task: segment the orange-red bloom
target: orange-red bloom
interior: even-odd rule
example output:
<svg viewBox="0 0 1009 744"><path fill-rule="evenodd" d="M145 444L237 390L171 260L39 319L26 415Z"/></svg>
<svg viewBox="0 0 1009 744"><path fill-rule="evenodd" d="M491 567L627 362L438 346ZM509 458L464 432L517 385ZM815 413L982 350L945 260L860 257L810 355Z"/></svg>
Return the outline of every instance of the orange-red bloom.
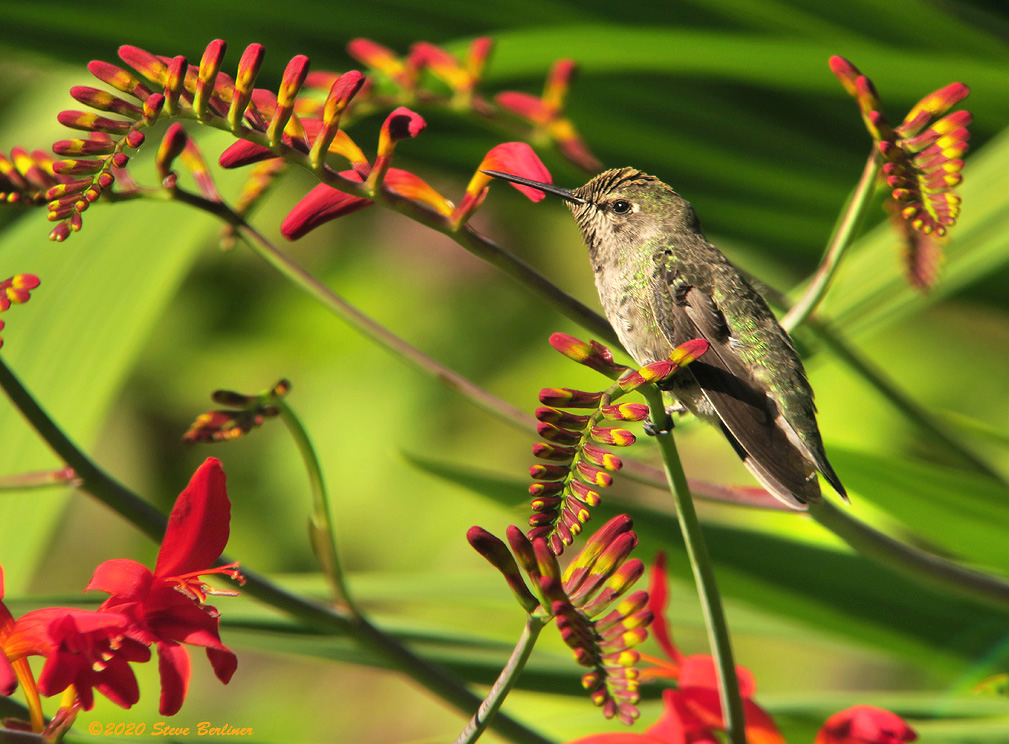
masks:
<svg viewBox="0 0 1009 744"><path fill-rule="evenodd" d="M111 595L100 607L101 611L118 613L130 618L126 635L146 645L157 644L162 690L160 713L173 716L179 710L186 694L190 673L190 659L182 643L204 647L216 675L226 685L237 667L237 657L220 641L218 611L205 603L208 594L223 594L206 585L200 576L220 572L241 581L235 564L216 568L211 567L224 550L229 534L230 506L225 487L225 476L218 459L208 458L176 501L153 572L143 565L128 559L109 560L99 566L87 588L106 592Z"/></svg>
<svg viewBox="0 0 1009 744"><path fill-rule="evenodd" d="M835 714L827 719L817 736L814 744L899 744L916 740L918 735L901 717L887 710L867 705L856 705Z"/></svg>
<svg viewBox="0 0 1009 744"><path fill-rule="evenodd" d="M148 662L151 654L145 643L129 637L132 619L116 612L93 611L70 608L46 608L27 613L19 618L8 640L8 652L19 658L29 655L42 655L46 660L37 684L42 695L53 696L73 685L82 708L89 711L94 705L94 688L120 707L129 708L139 700L139 689L130 662Z"/></svg>
<svg viewBox="0 0 1009 744"><path fill-rule="evenodd" d="M717 741L714 731L726 729L719 696L717 672L713 657L705 654L685 656L674 646L666 617L666 610L668 603L668 585L664 554L660 553L653 568L649 592L649 606L654 613L653 635L667 656L666 660L642 654L642 660L653 662L654 666L641 668L642 681L663 677L677 680L678 689L664 691L664 715L647 733L663 741L677 743ZM744 708L746 738L749 744L786 744L770 715L752 699L756 689L754 677L745 667L737 666L736 671Z"/></svg>
<svg viewBox="0 0 1009 744"><path fill-rule="evenodd" d="M649 608L653 611L652 634L668 658L662 659L641 654L642 660L654 662L654 666L641 669L641 681L663 677L675 680L678 688L663 691L663 712L658 721L642 733L603 733L580 738L568 744L718 744L721 740L716 732L724 730L717 684L717 673L713 658L707 655L684 656L673 644L665 616L668 594L664 554L660 553L653 568L649 590ZM866 705L855 705L828 718L813 744L902 744L916 740L917 735L901 717L886 710ZM756 689L753 675L743 667L736 668L744 708L746 741L750 744L786 744L772 718L751 699Z"/></svg>
<svg viewBox="0 0 1009 744"><path fill-rule="evenodd" d="M17 686L17 679L6 652L9 637L14 625L14 618L1 600L0 603L0 696L9 696ZM4 595L4 584L2 567L0 567L0 601Z"/></svg>

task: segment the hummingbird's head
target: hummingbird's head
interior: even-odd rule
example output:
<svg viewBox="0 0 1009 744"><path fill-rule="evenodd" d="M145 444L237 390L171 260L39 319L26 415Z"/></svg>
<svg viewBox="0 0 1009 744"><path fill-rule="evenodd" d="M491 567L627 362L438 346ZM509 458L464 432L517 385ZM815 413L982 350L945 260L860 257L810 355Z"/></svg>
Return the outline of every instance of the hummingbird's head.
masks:
<svg viewBox="0 0 1009 744"><path fill-rule="evenodd" d="M632 168L622 168L607 171L595 177L584 186L571 190L499 172L484 171L495 177L533 187L565 199L580 228L591 255L617 255L681 232L700 232L699 221L691 205L666 184L654 177Z"/></svg>

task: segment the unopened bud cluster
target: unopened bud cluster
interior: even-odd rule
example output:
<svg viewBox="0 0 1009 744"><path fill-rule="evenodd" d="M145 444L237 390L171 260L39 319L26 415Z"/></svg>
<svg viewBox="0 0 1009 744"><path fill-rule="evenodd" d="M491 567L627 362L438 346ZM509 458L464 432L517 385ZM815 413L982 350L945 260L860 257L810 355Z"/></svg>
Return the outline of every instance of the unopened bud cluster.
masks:
<svg viewBox="0 0 1009 744"><path fill-rule="evenodd" d="M648 408L641 404L610 404L610 393L581 391L567 388L545 388L539 394L540 402L546 404L536 410L537 431L545 441L536 443L532 449L534 456L549 463L533 465L529 472L534 482L528 489L532 496L529 539L544 538L556 556L562 554L590 517L590 509L601 502L600 489L608 487L614 482L611 473L623 467L620 459L608 450L607 446L627 446L634 443L636 437L623 427L603 425L608 421L638 421L647 417ZM608 349L594 341L587 343L568 335L558 333L551 336L549 343L568 357L610 376L618 377L630 369L614 362ZM564 409L588 411L581 415Z"/></svg>
<svg viewBox="0 0 1009 744"><path fill-rule="evenodd" d="M650 409L643 403L616 403L611 400L648 383L661 381L706 351L708 342L696 338L676 348L670 358L655 362L635 371L614 361L610 350L596 341L586 342L566 334L556 333L550 337L550 344L565 356L618 381L605 392L590 392L565 388L544 388L538 396L544 405L536 410L537 431L545 441L533 445L534 456L549 463L532 465L529 472L534 481L528 490L532 496L529 538L545 538L555 554L560 555L590 517L590 509L601 502L600 490L613 484L613 472L622 468L621 460L606 448L629 446L636 441L634 434L620 426L610 426L608 422L632 422L646 419Z"/></svg>
<svg viewBox="0 0 1009 744"><path fill-rule="evenodd" d="M30 274L16 274L0 282L0 312L6 311L13 305L26 303L30 298L31 291L39 286L40 281L37 276ZM4 321L0 319L0 332L4 327ZM0 336L0 347L3 347L3 340Z"/></svg>
<svg viewBox="0 0 1009 744"><path fill-rule="evenodd" d="M968 126L972 119L971 112L964 110L947 113L969 94L969 88L961 82L952 83L924 97L909 112L900 125L891 127L881 110L882 104L871 80L846 59L835 56L830 59L830 67L847 91L859 104L866 127L874 138L886 181L892 190L892 196L901 206L900 215L915 228L927 234L934 231L941 236L954 224L959 213L960 198L952 191L962 180L961 171L969 137Z"/></svg>
<svg viewBox="0 0 1009 744"><path fill-rule="evenodd" d="M640 655L633 649L647 637L647 628L653 617L647 606L648 592L638 591L625 596L645 570L641 561L629 557L637 542L630 517L621 514L600 527L562 574L555 553L543 538L527 537L516 526L508 527L507 536L511 554L502 541L479 527L471 528L467 536L471 545L502 572L519 601L528 613L543 609L554 619L564 641L571 648L578 663L590 669L582 678L582 684L607 718L616 717L628 725L638 717L639 684L636 666ZM531 587L522 579L519 565L529 578Z"/></svg>
<svg viewBox="0 0 1009 744"><path fill-rule="evenodd" d="M231 440L247 434L264 423L265 419L278 416L281 412L276 403L292 389L290 383L284 379L268 390L256 395L248 395L226 390L215 391L212 395L212 400L219 405L228 407L201 413L183 436L183 441L190 443L205 443Z"/></svg>

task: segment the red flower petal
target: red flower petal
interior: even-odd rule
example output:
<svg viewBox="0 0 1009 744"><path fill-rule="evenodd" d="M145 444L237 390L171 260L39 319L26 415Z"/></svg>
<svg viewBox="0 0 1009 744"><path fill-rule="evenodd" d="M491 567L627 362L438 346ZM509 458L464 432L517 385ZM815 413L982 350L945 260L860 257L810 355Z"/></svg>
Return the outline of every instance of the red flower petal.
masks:
<svg viewBox="0 0 1009 744"><path fill-rule="evenodd" d="M357 60L368 66L383 72L391 77L396 77L403 71L402 63L391 49L365 38L357 38L347 43L347 52Z"/></svg>
<svg viewBox="0 0 1009 744"><path fill-rule="evenodd" d="M721 730L725 729L717 683L717 675L713 658L707 655L696 655L686 658L680 678L680 689L683 700L697 718L708 726ZM736 670L743 699L746 737L749 744L786 744L770 715L750 698L756 689L752 674L744 668L737 666Z"/></svg>
<svg viewBox="0 0 1009 744"><path fill-rule="evenodd" d="M678 665L682 664L684 657L673 643L667 619L668 599L668 578L665 552L660 551L657 555L653 566L648 589L649 599L648 607L652 612L654 617L651 627L652 634L659 646L671 661Z"/></svg>
<svg viewBox="0 0 1009 744"><path fill-rule="evenodd" d="M0 696L10 696L16 688L17 684L17 680L13 669L5 654L0 654Z"/></svg>
<svg viewBox="0 0 1009 744"><path fill-rule="evenodd" d="M385 186L396 193L409 199L429 205L437 212L446 216L452 214L452 206L446 199L422 179L414 174L405 170L390 168L386 174L384 181Z"/></svg>
<svg viewBox="0 0 1009 744"><path fill-rule="evenodd" d="M380 134L378 149L378 155L383 158L390 154L396 142L404 139L416 137L426 126L425 120L418 114L405 107L400 106L390 113L383 124Z"/></svg>
<svg viewBox="0 0 1009 744"><path fill-rule="evenodd" d="M155 566L154 574L158 577L171 577L195 572L210 567L223 552L229 536L230 504L226 491L225 475L217 458L208 458L198 469L185 489L176 500Z"/></svg>
<svg viewBox="0 0 1009 744"><path fill-rule="evenodd" d="M530 146L522 142L508 142L496 146L487 153L467 187L467 195L476 196L492 179L483 172L485 170L495 170L546 183L552 183L552 178L548 170ZM545 195L541 190L514 183L510 184L534 202L544 199Z"/></svg>
<svg viewBox="0 0 1009 744"><path fill-rule="evenodd" d="M887 710L866 705L857 705L832 715L824 724L817 736L814 744L899 744L916 740L918 735L901 717Z"/></svg>
<svg viewBox="0 0 1009 744"><path fill-rule="evenodd" d="M498 94L495 98L496 102L503 108L534 123L545 124L551 119L555 112L548 107L541 98L523 92L507 91Z"/></svg>
<svg viewBox="0 0 1009 744"><path fill-rule="evenodd" d="M277 157L270 149L265 146L243 140L239 140L227 148L220 156L219 163L223 168L237 168L264 160Z"/></svg>
<svg viewBox="0 0 1009 744"><path fill-rule="evenodd" d="M217 677L222 683L227 684L237 669L237 658L235 654L229 650L225 649L219 649L207 646L206 651L207 657Z"/></svg>
<svg viewBox="0 0 1009 744"><path fill-rule="evenodd" d="M645 731L646 735L664 742L675 742L679 744L718 744L718 739L712 730L693 713L679 690L668 689L663 691L663 713L659 720Z"/></svg>
<svg viewBox="0 0 1009 744"><path fill-rule="evenodd" d="M373 202L365 198L345 193L325 184L320 184L315 187L288 213L281 225L281 232L288 240L295 240L324 223L371 205ZM339 175L361 181L360 175L353 171L344 171Z"/></svg>
<svg viewBox="0 0 1009 744"><path fill-rule="evenodd" d="M188 652L183 646L173 643L164 643L157 643L159 673L162 687L159 710L161 714L167 716L176 714L180 709L185 698L191 673L191 662Z"/></svg>
<svg viewBox="0 0 1009 744"><path fill-rule="evenodd" d="M96 569L85 591L97 590L119 597L127 601L142 601L147 595L150 590L154 575L147 567L135 561L127 559L113 559L102 563Z"/></svg>

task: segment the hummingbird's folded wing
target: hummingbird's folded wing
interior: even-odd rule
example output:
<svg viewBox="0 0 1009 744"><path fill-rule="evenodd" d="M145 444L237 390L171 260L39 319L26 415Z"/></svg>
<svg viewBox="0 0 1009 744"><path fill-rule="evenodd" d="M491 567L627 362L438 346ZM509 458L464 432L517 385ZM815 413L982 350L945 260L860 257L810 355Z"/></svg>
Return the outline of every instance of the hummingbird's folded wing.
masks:
<svg viewBox="0 0 1009 744"><path fill-rule="evenodd" d="M724 317L711 297L695 286L660 282L655 293L656 317L672 318L672 328L662 329L672 347L694 338L702 338L709 342L709 351L682 371L692 376L721 423L723 431L745 464L764 486L783 502L800 509L807 503L819 501L821 496L814 470L776 421L779 414L775 403L754 384L751 376L731 347L733 340Z"/></svg>

